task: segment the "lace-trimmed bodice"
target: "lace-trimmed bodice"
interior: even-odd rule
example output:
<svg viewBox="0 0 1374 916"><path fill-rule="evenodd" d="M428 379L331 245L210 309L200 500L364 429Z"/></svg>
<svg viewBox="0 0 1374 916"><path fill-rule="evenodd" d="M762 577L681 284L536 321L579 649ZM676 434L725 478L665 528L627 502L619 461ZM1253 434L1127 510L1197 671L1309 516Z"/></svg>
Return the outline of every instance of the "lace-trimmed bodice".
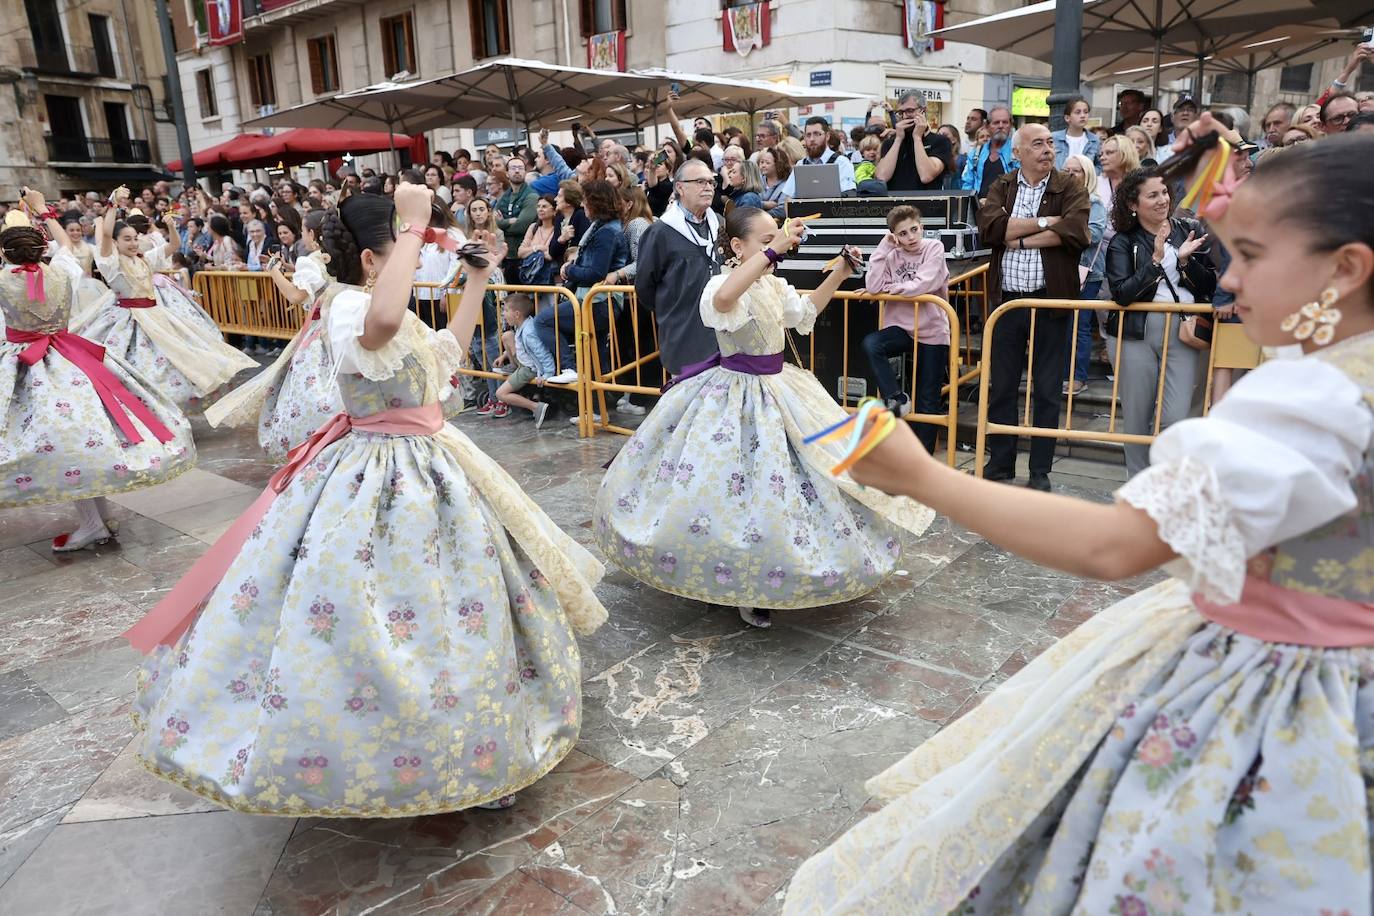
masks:
<svg viewBox="0 0 1374 916"><path fill-rule="evenodd" d="M785 329L794 328L801 334L810 334L817 314L810 298L799 294L790 284L772 273L767 273L754 282L741 297L732 312L718 313L713 304L715 293L730 275L728 270L709 280L700 300L700 311L704 325L715 329L720 352L726 357L741 353L749 355L769 355L782 352L786 344Z"/></svg>
<svg viewBox="0 0 1374 916"><path fill-rule="evenodd" d="M1250 574L1290 589L1363 603L1374 603L1374 449L1365 453L1359 469L1351 482L1358 504L1353 510L1308 533L1286 540L1251 559L1248 568ZM1342 370L1361 389L1368 409L1374 412L1374 350L1368 341L1362 346L1353 340L1317 357Z"/></svg>
<svg viewBox="0 0 1374 916"><path fill-rule="evenodd" d="M358 343L370 298L356 288L336 285L327 289L322 298L322 316L329 330L326 337L332 364L338 366L337 382L345 412L354 417L368 416L389 409L415 407L440 401L451 391L451 378L461 360L461 349L450 333L432 331L412 313L408 313L395 337L379 350L366 350Z"/></svg>
<svg viewBox="0 0 1374 916"><path fill-rule="evenodd" d="M68 271L49 265L40 265L44 278L44 302L33 302L28 295L27 272L14 273L15 266L6 262L0 268L0 308L3 312L6 326L17 330L50 333L67 329L73 299L74 281Z"/></svg>
<svg viewBox="0 0 1374 916"><path fill-rule="evenodd" d="M106 257L96 256L96 262L106 283L118 298L154 298L153 265L145 258L138 257L132 258L117 254Z"/></svg>

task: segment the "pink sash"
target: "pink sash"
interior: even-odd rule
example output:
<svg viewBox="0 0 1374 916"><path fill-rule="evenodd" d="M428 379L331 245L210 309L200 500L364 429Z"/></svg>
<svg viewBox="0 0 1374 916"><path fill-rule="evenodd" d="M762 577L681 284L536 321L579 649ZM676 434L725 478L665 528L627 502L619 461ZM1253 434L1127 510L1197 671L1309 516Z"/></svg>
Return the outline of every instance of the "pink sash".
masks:
<svg viewBox="0 0 1374 916"><path fill-rule="evenodd" d="M157 646L174 644L188 628L279 494L284 491L296 474L313 460L326 447L344 436L351 429L402 436L433 435L445 426L442 410L437 402L418 407L389 409L366 417L355 418L343 413L334 416L307 439L289 452L287 463L274 474L262 494L191 568L168 594L136 624L123 634L135 649L147 654Z"/></svg>
<svg viewBox="0 0 1374 916"><path fill-rule="evenodd" d="M108 412L127 440L133 444L141 443L144 439L127 415L131 413L163 444L174 440L172 432L136 397L123 385L104 363L105 350L102 346L65 330L46 333L5 328L8 342L29 345L17 357L30 368L44 358L50 347L73 364L85 374Z"/></svg>
<svg viewBox="0 0 1374 916"><path fill-rule="evenodd" d="M1209 620L1245 635L1266 641L1329 648L1349 648L1374 645L1374 606L1367 604L1293 590L1249 574L1246 578L1240 601L1234 604L1219 604L1194 594L1194 603L1200 613Z"/></svg>

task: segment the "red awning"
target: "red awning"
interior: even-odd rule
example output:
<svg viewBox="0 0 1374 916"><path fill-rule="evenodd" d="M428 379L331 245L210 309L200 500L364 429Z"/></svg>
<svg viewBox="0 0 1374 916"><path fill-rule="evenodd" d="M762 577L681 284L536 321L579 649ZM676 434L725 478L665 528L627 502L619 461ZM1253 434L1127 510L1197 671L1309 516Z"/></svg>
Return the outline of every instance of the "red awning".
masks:
<svg viewBox="0 0 1374 916"><path fill-rule="evenodd" d="M271 136L255 133L242 134L229 141L193 154L193 162L198 169L271 167L279 163L288 166L324 160L345 154L359 155L387 151L394 146L397 150L407 147L414 149L412 138L401 134L390 136L386 132L301 128L281 131ZM181 170L180 159L168 162L168 170L176 172Z"/></svg>

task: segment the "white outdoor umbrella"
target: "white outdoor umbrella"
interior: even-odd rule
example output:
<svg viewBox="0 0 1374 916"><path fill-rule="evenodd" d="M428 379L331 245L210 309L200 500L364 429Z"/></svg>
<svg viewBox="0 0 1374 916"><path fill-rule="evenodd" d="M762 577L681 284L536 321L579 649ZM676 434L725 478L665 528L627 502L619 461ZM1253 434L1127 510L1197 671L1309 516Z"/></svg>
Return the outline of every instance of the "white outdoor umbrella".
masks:
<svg viewBox="0 0 1374 916"><path fill-rule="evenodd" d="M1181 58L1192 58L1195 64L1213 55L1217 49L1256 40L1275 27L1297 24L1336 29L1354 27L1374 18L1374 0L1083 0L1082 72L1088 74L1127 69L1133 65L1119 63L1142 51L1150 52L1152 66ZM930 36L1016 53L1047 62L1052 60L1056 0L1048 1L939 30ZM1158 95L1159 77L1156 71L1153 81L1154 95Z"/></svg>
<svg viewBox="0 0 1374 916"><path fill-rule="evenodd" d="M1245 75L1250 82L1250 94L1253 94L1253 79L1260 71L1274 67L1317 62L1347 53L1352 42L1359 40L1356 30L1323 29L1297 25L1272 29L1260 36L1218 47L1200 60L1195 57L1162 60L1158 66L1161 80L1181 78L1198 72L1199 66L1207 73ZM1123 56L1116 67L1107 67L1086 76L1085 83L1127 82L1156 70L1151 52L1138 52L1133 55Z"/></svg>
<svg viewBox="0 0 1374 916"><path fill-rule="evenodd" d="M454 125L481 127L493 124L540 125L586 117L597 111L610 118L607 100L634 101L650 93L657 81L639 74L585 69L503 57L445 77L401 84L385 83L324 98L245 123L247 129L277 126L345 127L363 129L384 129L412 133Z"/></svg>
<svg viewBox="0 0 1374 916"><path fill-rule="evenodd" d="M827 88L802 87L791 83L712 76L661 68L649 68L631 71L638 75L653 80L643 93L637 91L633 101L608 100L594 110L600 113L622 117L631 116L636 123L647 120L657 124L659 108L668 103L670 91L676 88L679 98L672 105L683 114L700 115L743 112L749 115L752 123L758 111L854 100L866 100L867 96Z"/></svg>

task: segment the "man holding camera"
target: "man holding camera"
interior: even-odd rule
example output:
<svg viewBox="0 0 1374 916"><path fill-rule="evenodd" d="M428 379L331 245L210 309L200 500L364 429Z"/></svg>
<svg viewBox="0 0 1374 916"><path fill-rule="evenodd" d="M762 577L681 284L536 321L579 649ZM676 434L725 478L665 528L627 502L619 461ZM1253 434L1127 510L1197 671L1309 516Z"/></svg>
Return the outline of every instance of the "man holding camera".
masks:
<svg viewBox="0 0 1374 916"><path fill-rule="evenodd" d="M886 183L890 192L940 189L946 165L954 157L949 141L937 131L931 130L926 117L926 104L923 94L909 90L899 97L895 136L885 141L881 157L876 166L875 177Z"/></svg>

